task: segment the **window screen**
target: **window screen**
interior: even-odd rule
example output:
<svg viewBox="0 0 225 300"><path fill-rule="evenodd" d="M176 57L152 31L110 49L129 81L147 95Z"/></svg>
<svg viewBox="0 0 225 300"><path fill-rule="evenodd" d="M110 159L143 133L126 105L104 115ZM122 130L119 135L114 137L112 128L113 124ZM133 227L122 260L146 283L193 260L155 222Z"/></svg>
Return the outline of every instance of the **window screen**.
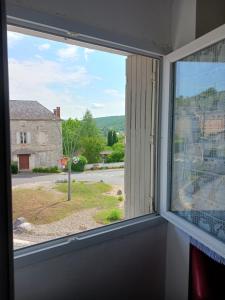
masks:
<svg viewBox="0 0 225 300"><path fill-rule="evenodd" d="M221 41L209 47L195 53L174 63L173 121L172 138L172 185L170 209L175 213L221 240L225 242L225 41Z"/></svg>

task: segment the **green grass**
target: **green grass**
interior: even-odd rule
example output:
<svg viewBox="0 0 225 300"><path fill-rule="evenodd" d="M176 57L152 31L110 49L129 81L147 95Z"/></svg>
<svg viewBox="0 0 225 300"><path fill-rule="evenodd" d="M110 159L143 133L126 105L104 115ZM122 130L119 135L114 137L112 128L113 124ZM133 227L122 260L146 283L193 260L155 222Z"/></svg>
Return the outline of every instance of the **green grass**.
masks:
<svg viewBox="0 0 225 300"><path fill-rule="evenodd" d="M121 209L117 208L112 208L114 209L102 210L97 213L96 214L94 218L95 218L96 222L103 224L109 224L113 222L118 221L123 219L123 213Z"/></svg>
<svg viewBox="0 0 225 300"><path fill-rule="evenodd" d="M111 208L115 207L118 203L118 201L117 197L104 194L107 192L111 192L109 191L113 188L108 184L100 182L96 183L80 182L73 182L72 185L72 200L77 210L81 209L94 208L104 209ZM59 183L61 184L57 184L56 189L61 192L63 193L67 193L67 184L63 183Z"/></svg>
<svg viewBox="0 0 225 300"><path fill-rule="evenodd" d="M47 224L64 218L74 213L84 209L93 208L97 208L101 212L100 210L109 211L117 208L120 202L118 197L105 194L113 188L109 185L101 182L96 183L78 182L72 182L72 197L71 201L67 201L67 183L59 183L55 185L54 189L38 188L19 188L13 189L13 216L14 220L19 217L24 217L29 222L33 224ZM101 224L102 222L101 218L96 218Z"/></svg>

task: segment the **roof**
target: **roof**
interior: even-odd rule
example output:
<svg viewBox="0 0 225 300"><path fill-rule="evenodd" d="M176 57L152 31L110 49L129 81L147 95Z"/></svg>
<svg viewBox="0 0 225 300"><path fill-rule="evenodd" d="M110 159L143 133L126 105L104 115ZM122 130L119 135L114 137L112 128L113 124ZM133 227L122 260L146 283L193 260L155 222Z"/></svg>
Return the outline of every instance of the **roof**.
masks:
<svg viewBox="0 0 225 300"><path fill-rule="evenodd" d="M55 120L57 119L53 113L37 101L33 101L15 100L10 100L10 119L13 120Z"/></svg>

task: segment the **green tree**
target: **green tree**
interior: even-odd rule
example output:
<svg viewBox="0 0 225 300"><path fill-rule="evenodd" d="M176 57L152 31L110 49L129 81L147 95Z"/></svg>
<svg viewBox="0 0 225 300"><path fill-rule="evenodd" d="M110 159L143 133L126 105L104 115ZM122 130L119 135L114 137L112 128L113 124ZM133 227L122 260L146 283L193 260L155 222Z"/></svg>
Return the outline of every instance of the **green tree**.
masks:
<svg viewBox="0 0 225 300"><path fill-rule="evenodd" d="M100 159L100 153L104 148L104 140L98 129L95 121L90 111L88 110L87 110L81 122L80 135L80 140L82 155L84 155L87 159L89 164L90 163L95 163L99 161Z"/></svg>
<svg viewBox="0 0 225 300"><path fill-rule="evenodd" d="M63 150L63 154L66 156L70 157L73 152L78 151L78 150L80 146L80 135L81 121L80 121L76 119L69 118L68 120L62 122L62 132Z"/></svg>
<svg viewBox="0 0 225 300"><path fill-rule="evenodd" d="M81 123L78 119L69 119L67 120L62 122L62 134L63 150L63 154L69 158L67 166L68 168L68 200L71 200L71 174L72 158L77 154L80 147L80 131Z"/></svg>
<svg viewBox="0 0 225 300"><path fill-rule="evenodd" d="M100 153L104 148L104 141L100 136L96 136L90 137L87 136L82 138L82 155L84 155L87 159L89 164L90 163L94 163L99 162L100 158Z"/></svg>
<svg viewBox="0 0 225 300"><path fill-rule="evenodd" d="M108 132L107 140L107 144L108 146L112 146L113 144L113 132L114 131L110 130Z"/></svg>
<svg viewBox="0 0 225 300"><path fill-rule="evenodd" d="M116 143L118 142L118 138L117 134L115 130L109 130L108 133L107 144L108 146L112 146Z"/></svg>
<svg viewBox="0 0 225 300"><path fill-rule="evenodd" d="M118 141L118 137L116 132L114 129L113 134L113 144L117 143Z"/></svg>
<svg viewBox="0 0 225 300"><path fill-rule="evenodd" d="M85 113L81 122L81 126L80 135L82 137L92 137L98 135L100 135L99 129L97 127L95 120L94 120L92 115L90 111L88 109Z"/></svg>

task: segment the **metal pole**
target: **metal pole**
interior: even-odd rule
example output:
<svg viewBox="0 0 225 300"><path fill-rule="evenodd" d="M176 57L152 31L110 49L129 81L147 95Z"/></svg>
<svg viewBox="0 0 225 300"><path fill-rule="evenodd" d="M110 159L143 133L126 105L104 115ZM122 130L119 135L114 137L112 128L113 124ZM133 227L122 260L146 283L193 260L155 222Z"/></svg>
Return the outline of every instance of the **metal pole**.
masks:
<svg viewBox="0 0 225 300"><path fill-rule="evenodd" d="M7 32L6 17L5 0L0 0L0 300L14 300L13 267L13 244L12 221L12 207L11 184L10 157L10 137L9 104L8 77L8 67L7 44Z"/></svg>
<svg viewBox="0 0 225 300"><path fill-rule="evenodd" d="M66 200L70 201L71 199L71 163L72 165L71 161L71 157L70 160L68 162L68 199Z"/></svg>

